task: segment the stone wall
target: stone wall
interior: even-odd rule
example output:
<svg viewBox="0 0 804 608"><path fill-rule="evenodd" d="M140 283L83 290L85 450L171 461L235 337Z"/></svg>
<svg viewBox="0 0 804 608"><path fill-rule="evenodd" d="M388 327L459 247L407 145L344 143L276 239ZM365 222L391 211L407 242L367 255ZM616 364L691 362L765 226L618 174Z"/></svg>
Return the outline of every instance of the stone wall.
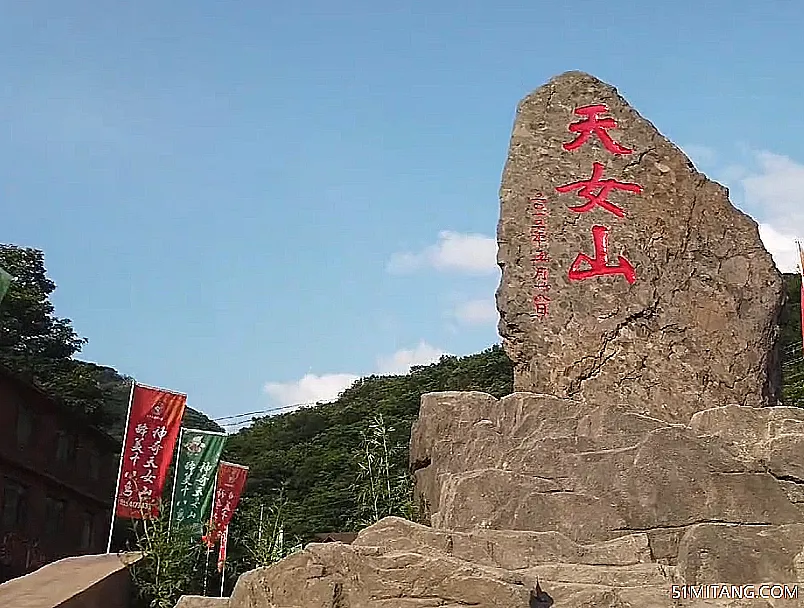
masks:
<svg viewBox="0 0 804 608"><path fill-rule="evenodd" d="M34 572L7 582L0 585L0 606L11 608L128 608L130 604L130 578L129 567L141 558L141 554L103 554L66 558L47 565Z"/></svg>

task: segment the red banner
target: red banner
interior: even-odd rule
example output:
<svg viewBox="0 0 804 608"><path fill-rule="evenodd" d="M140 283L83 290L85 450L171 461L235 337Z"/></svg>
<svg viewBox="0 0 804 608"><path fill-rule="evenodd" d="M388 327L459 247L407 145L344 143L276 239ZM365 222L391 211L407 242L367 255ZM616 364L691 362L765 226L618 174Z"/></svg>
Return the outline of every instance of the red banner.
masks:
<svg viewBox="0 0 804 608"><path fill-rule="evenodd" d="M227 527L237 506L248 475L248 467L226 462L220 462L219 467L215 494L210 524L210 532L207 538L207 546L213 546L220 536L222 531Z"/></svg>
<svg viewBox="0 0 804 608"><path fill-rule="evenodd" d="M224 567L226 559L228 541L228 537L229 527L227 526L224 530L220 542L219 551L218 562L217 566L218 572L223 572Z"/></svg>
<svg viewBox="0 0 804 608"><path fill-rule="evenodd" d="M118 517L133 519L156 517L159 512L159 504L186 406L186 395L174 393L166 390L134 384L123 452L121 456L122 462L116 495L115 512Z"/></svg>

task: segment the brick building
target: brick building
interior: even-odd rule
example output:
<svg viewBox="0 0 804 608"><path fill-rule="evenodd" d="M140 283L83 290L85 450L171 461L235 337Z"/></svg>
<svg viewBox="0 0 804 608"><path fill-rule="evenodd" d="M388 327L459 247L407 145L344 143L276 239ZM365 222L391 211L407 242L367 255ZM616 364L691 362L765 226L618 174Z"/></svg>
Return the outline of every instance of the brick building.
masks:
<svg viewBox="0 0 804 608"><path fill-rule="evenodd" d="M71 412L37 388L0 365L0 582L19 576L62 557L105 552L117 466L118 442Z"/></svg>

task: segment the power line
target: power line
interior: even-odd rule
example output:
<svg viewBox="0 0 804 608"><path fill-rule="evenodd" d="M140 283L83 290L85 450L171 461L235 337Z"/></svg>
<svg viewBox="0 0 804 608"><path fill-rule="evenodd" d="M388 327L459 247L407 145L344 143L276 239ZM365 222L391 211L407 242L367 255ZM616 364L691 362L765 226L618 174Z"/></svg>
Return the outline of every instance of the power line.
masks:
<svg viewBox="0 0 804 608"><path fill-rule="evenodd" d="M293 408L300 407L307 405L314 405L314 403L302 403L298 404L295 404L262 410L248 412L216 418L212 419L217 422L224 420L241 418L261 414L267 414Z"/></svg>
<svg viewBox="0 0 804 608"><path fill-rule="evenodd" d="M226 420L242 418L262 414L266 414L268 415L294 409L299 409L308 407L312 407L333 402L335 400L330 400L326 401L305 402L261 410L226 416L211 419L218 422Z"/></svg>
<svg viewBox="0 0 804 608"><path fill-rule="evenodd" d="M269 416L276 415L294 410L307 409L322 405L328 404L337 400L298 403L267 409L220 417L211 419L225 429L227 433L235 432L241 430L253 422L253 416L262 415Z"/></svg>

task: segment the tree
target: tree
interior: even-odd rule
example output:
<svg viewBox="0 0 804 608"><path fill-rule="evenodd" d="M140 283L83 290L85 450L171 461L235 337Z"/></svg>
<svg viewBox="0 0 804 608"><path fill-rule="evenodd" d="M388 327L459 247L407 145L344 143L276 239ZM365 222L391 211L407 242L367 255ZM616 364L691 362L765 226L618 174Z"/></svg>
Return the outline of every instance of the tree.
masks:
<svg viewBox="0 0 804 608"><path fill-rule="evenodd" d="M13 362L15 367L33 372L35 364L43 360L56 361L68 359L78 352L87 341L73 330L70 319L61 319L55 316L53 306L48 297L57 289L55 283L47 277L43 251L0 243L0 265L13 276L12 284L0 309L0 357L7 362Z"/></svg>
<svg viewBox="0 0 804 608"><path fill-rule="evenodd" d="M50 299L57 286L47 275L43 251L3 243L0 247L0 265L12 275L13 279L0 311L0 362L53 395L57 395L69 406L76 411L89 414L99 414L104 402L104 395L93 368L72 358L88 340L76 333L71 324L71 320L57 317Z"/></svg>
<svg viewBox="0 0 804 608"><path fill-rule="evenodd" d="M804 406L804 358L801 327L801 301L800 297L801 283L801 275L797 274L784 274L786 293L786 302L783 309L780 324L781 328L780 344L782 355L783 392L783 401L785 405Z"/></svg>
<svg viewBox="0 0 804 608"><path fill-rule="evenodd" d="M346 532L360 529L361 522L374 520L374 491L378 496L376 513L388 514L382 494L383 475L371 477L366 466L370 455L373 467L378 461L391 483L391 493L386 482L384 492L397 507L391 507L394 514L406 516L410 485L408 456L411 426L418 414L421 395L428 392L450 390L487 392L499 398L513 391L513 366L500 345L496 345L483 352L465 357L444 356L438 363L415 367L406 375L372 376L360 379L334 402L279 415L255 419L253 424L227 439L225 458L251 467L244 499L256 497L270 502L279 487L284 489L284 528L286 537L297 537L306 542L314 539L317 533ZM368 427L377 415L383 416L381 426Z"/></svg>

